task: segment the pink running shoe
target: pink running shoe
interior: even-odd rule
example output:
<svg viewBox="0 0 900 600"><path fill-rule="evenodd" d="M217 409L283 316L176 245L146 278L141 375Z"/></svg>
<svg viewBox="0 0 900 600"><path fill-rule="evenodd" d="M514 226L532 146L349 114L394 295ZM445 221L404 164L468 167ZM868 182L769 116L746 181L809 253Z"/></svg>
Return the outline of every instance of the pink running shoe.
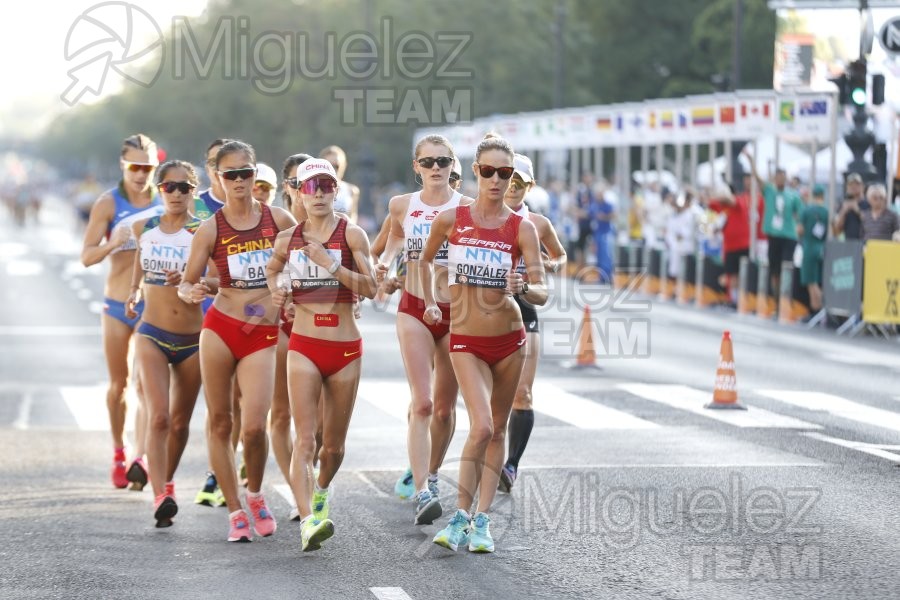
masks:
<svg viewBox="0 0 900 600"><path fill-rule="evenodd" d="M229 542L252 542L250 530L249 518L243 509L230 516L230 529L228 539Z"/></svg>
<svg viewBox="0 0 900 600"><path fill-rule="evenodd" d="M175 485L173 480L169 482L165 483L164 491L165 495L170 496L175 500Z"/></svg>
<svg viewBox="0 0 900 600"><path fill-rule="evenodd" d="M170 527L173 523L172 518L178 513L178 507L173 497L164 493L156 497L154 504L154 517L157 521L156 526L158 528Z"/></svg>
<svg viewBox="0 0 900 600"><path fill-rule="evenodd" d="M261 495L254 497L247 493L247 503L254 520L253 532L262 537L267 537L272 535L276 530L276 522L271 512L266 505L264 497Z"/></svg>
<svg viewBox="0 0 900 600"><path fill-rule="evenodd" d="M126 476L125 457L124 450L116 450L114 454L114 459L111 471L111 477L114 487L121 489L127 487L129 482Z"/></svg>
<svg viewBox="0 0 900 600"><path fill-rule="evenodd" d="M142 491L148 482L148 473L143 458L137 457L131 464L126 474L126 478L131 484L128 488L133 491Z"/></svg>

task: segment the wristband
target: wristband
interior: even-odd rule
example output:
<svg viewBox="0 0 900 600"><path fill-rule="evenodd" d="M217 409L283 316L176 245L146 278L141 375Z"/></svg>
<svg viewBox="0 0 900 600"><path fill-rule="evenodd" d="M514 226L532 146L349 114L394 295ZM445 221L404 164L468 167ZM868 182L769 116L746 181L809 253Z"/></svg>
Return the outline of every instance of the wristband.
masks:
<svg viewBox="0 0 900 600"><path fill-rule="evenodd" d="M340 268L341 264L339 261L335 260L332 264L327 270L329 274L335 274L339 268Z"/></svg>

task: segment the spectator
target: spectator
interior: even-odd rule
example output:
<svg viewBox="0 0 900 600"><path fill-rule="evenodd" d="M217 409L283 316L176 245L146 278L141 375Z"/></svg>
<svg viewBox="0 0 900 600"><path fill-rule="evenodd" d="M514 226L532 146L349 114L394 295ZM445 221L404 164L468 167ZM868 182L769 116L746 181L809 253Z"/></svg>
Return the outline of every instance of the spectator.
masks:
<svg viewBox="0 0 900 600"><path fill-rule="evenodd" d="M671 208L674 204L674 195L671 204L667 204L666 199L670 194L666 189L661 192L660 185L657 181L653 181L643 189L644 211L644 221L643 236L647 247L655 247L664 242L664 233L665 227L672 213Z"/></svg>
<svg viewBox="0 0 900 600"><path fill-rule="evenodd" d="M595 200L593 189L593 174L589 172L583 172L581 179L581 183L577 188L575 194L575 200L573 208L574 215L577 220L578 230L578 234L575 247L576 253L576 262L581 266L586 264L586 250L588 241L592 234L591 214L591 208Z"/></svg>
<svg viewBox="0 0 900 600"><path fill-rule="evenodd" d="M797 240L797 229L796 220L803 208L802 201L797 191L786 186L786 172L780 168L776 169L773 182L763 182L756 170L755 160L749 157L753 175L759 182L762 187L765 206L763 229L768 238L768 258L770 279L773 293L777 294L780 288L780 274L783 261L792 262Z"/></svg>
<svg viewBox="0 0 900 600"><path fill-rule="evenodd" d="M674 203L674 211L670 216L666 228L665 240L668 250L668 273L671 278L676 278L681 272L683 261L683 257L694 253L696 249L697 221L697 214L692 205L693 198L691 193L686 191L678 195Z"/></svg>
<svg viewBox="0 0 900 600"><path fill-rule="evenodd" d="M847 193L834 218L833 227L834 236L839 236L842 232L846 240L855 240L862 239L862 212L871 208L864 195L864 186L862 177L857 173L850 173L847 178Z"/></svg>
<svg viewBox="0 0 900 600"><path fill-rule="evenodd" d="M873 240L883 240L891 241L900 230L900 219L897 214L887 208L887 194L885 186L881 184L872 184L867 191L867 199L871 209L862 211L861 227L862 239L866 241Z"/></svg>
<svg viewBox="0 0 900 600"><path fill-rule="evenodd" d="M592 232L596 250L597 266L601 283L611 283L613 279L613 263L610 245L612 240L613 226L616 217L615 208L602 191L594 194L594 200L590 206L590 228Z"/></svg>
<svg viewBox="0 0 900 600"><path fill-rule="evenodd" d="M722 228L723 242L725 288L730 302L736 304L737 298L737 279L741 257L749 257L750 245L750 231L749 192L735 195L727 188L714 191L708 207L725 217L725 222Z"/></svg>
<svg viewBox="0 0 900 600"><path fill-rule="evenodd" d="M813 187L812 202L802 210L799 226L800 241L803 252L803 257L800 272L801 284L808 287L811 313L814 315L822 309L822 294L821 290L822 272L824 257L824 248L828 227L828 211L824 204L824 186L818 185Z"/></svg>

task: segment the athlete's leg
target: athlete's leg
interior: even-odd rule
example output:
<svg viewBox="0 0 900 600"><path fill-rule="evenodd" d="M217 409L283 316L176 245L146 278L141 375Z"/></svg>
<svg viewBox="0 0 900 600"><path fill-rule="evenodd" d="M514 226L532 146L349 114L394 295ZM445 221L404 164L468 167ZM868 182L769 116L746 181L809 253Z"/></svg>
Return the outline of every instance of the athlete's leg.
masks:
<svg viewBox="0 0 900 600"><path fill-rule="evenodd" d="M114 448L124 448L124 427L127 408L126 397L126 392L129 380L129 365L128 358L132 329L121 321L104 313L101 319L104 349L110 381L107 393L107 405Z"/></svg>
<svg viewBox="0 0 900 600"><path fill-rule="evenodd" d="M540 336L538 332L526 333L526 356L517 388L513 405L513 412L509 424L509 439L507 464L517 468L525 449L533 427L533 405L532 388L536 374L540 345Z"/></svg>
<svg viewBox="0 0 900 600"><path fill-rule="evenodd" d="M458 496L458 508L467 512L471 510L478 483L481 480L485 453L493 435L493 423L491 409L492 376L490 366L470 353L456 352L450 355L470 420L470 430L463 449L459 469Z"/></svg>
<svg viewBox="0 0 900 600"><path fill-rule="evenodd" d="M223 340L215 333L209 329L202 329L200 341L200 357L202 378L206 400L209 426L208 447L210 463L226 502L229 512L233 512L242 509L237 490L236 474L234 464L234 449L231 442L233 422L232 405L232 383L236 362L233 355Z"/></svg>
<svg viewBox="0 0 900 600"><path fill-rule="evenodd" d="M434 366L435 343L432 334L423 324L413 317L404 313L397 313L397 331L402 356L410 388L411 404L407 443L408 447L409 463L413 473L415 489L419 491L425 488L430 458L432 454L431 447L430 425L434 408L431 385Z"/></svg>
<svg viewBox="0 0 900 600"><path fill-rule="evenodd" d="M270 417L270 433L272 450L278 465L286 481L290 481L290 468L292 444L291 435L291 417L290 402L288 393L287 370L288 336L280 332L276 355L274 391Z"/></svg>
<svg viewBox="0 0 900 600"><path fill-rule="evenodd" d="M150 481L155 497L163 493L166 481L167 451L167 440L170 429L169 402L170 374L168 360L152 340L138 334L135 344L135 354L136 364L140 364L141 375L144 381L143 390L149 424L147 451Z"/></svg>
<svg viewBox="0 0 900 600"><path fill-rule="evenodd" d="M516 351L494 365L491 369L493 377L493 385L491 400L492 435L485 454L485 462L480 481L480 489L478 501L478 512L488 512L496 494L501 469L504 461L506 428L520 377L525 356L523 351Z"/></svg>
<svg viewBox="0 0 900 600"><path fill-rule="evenodd" d="M241 387L242 414L241 419L241 437L243 445L243 456L247 467L248 491L257 494L261 489L268 453L267 421L274 390L274 371L276 347L272 346L255 352L241 359L237 364L236 377Z"/></svg>
<svg viewBox="0 0 900 600"><path fill-rule="evenodd" d="M174 374L170 406L170 426L167 451L168 459L166 481L172 481L176 470L188 442L190 422L199 392L201 381L199 351L173 367Z"/></svg>
<svg viewBox="0 0 900 600"><path fill-rule="evenodd" d="M290 475L290 483L301 518L305 518L312 513L313 470L313 457L316 447L315 437L318 417L318 402L323 388L321 376L317 368L306 356L294 351L289 351L287 361L290 404L296 435L291 456Z"/></svg>
<svg viewBox="0 0 900 600"><path fill-rule="evenodd" d="M436 474L441 467L455 431L458 385L449 354L449 333L436 342L436 349L434 357L434 411L432 416L430 428L431 442L431 451L429 465L429 473Z"/></svg>
<svg viewBox="0 0 900 600"><path fill-rule="evenodd" d="M323 489L328 487L339 469L344 457L345 442L357 394L362 361L358 358L324 381L325 398L322 446L318 484Z"/></svg>

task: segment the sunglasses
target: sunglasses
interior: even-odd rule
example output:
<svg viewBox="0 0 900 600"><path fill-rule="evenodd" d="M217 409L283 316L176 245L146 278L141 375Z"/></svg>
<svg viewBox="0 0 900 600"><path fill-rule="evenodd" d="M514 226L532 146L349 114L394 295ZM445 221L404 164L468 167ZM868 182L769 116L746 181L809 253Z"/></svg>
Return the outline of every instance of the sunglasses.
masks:
<svg viewBox="0 0 900 600"><path fill-rule="evenodd" d="M268 192L272 190L274 186L273 187L270 183L263 181L259 181L255 182L254 186L265 192Z"/></svg>
<svg viewBox="0 0 900 600"><path fill-rule="evenodd" d="M246 168L234 169L222 171L218 171L218 174L225 179L230 181L234 181L238 179L246 180L253 179L256 173L255 167L248 167Z"/></svg>
<svg viewBox="0 0 900 600"><path fill-rule="evenodd" d="M291 178L286 181L291 188L299 190L302 193L308 195L314 195L319 188L325 194L335 193L338 183L332 178L324 176L313 177L299 183L295 178Z"/></svg>
<svg viewBox="0 0 900 600"><path fill-rule="evenodd" d="M489 178L493 177L495 173L503 180L507 180L511 178L515 170L513 166L495 167L488 165L483 165L477 164L478 170L481 177L485 178Z"/></svg>
<svg viewBox="0 0 900 600"><path fill-rule="evenodd" d="M454 183L460 180L462 176L456 173L451 173L449 177L449 182Z"/></svg>
<svg viewBox="0 0 900 600"><path fill-rule="evenodd" d="M136 173L136 172L149 173L153 171L157 166L156 164L144 163L139 163L127 161L123 161L124 168L131 172Z"/></svg>
<svg viewBox="0 0 900 600"><path fill-rule="evenodd" d="M436 162L439 168L445 168L449 166L453 163L453 157L442 156L440 157L425 157L417 159L417 163L424 168L432 168Z"/></svg>
<svg viewBox="0 0 900 600"><path fill-rule="evenodd" d="M189 194L196 186L190 182L184 181L168 181L158 184L158 189L164 193L173 194L176 190L182 194Z"/></svg>
<svg viewBox="0 0 900 600"><path fill-rule="evenodd" d="M512 178L511 185L515 191L527 190L528 184L521 180L516 178Z"/></svg>

